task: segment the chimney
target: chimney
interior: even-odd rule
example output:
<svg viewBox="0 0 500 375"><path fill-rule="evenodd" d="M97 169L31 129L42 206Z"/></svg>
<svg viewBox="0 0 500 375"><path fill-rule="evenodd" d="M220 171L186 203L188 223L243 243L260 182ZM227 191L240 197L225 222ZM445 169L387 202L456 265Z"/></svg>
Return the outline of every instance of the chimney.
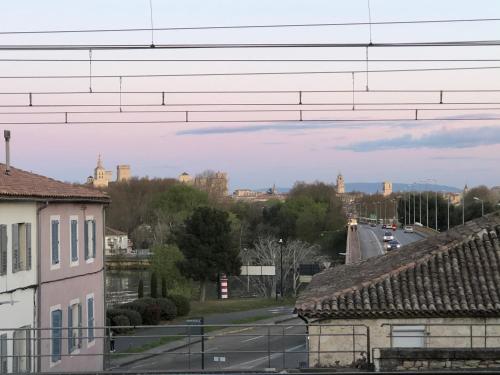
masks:
<svg viewBox="0 0 500 375"><path fill-rule="evenodd" d="M10 130L4 130L5 145L6 157L6 167L5 174L9 175L10 173Z"/></svg>

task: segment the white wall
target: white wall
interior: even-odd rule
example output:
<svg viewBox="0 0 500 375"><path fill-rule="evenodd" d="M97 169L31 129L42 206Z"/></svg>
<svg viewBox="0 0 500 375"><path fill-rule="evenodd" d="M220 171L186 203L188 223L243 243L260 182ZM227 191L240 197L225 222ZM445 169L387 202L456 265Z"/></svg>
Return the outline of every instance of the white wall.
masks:
<svg viewBox="0 0 500 375"><path fill-rule="evenodd" d="M12 293L4 293L0 294L0 302L11 301L13 303L1 304L0 307L0 334L6 333L8 338L7 355L12 356L13 352L13 339L14 329L27 326L34 328L36 324L35 319L36 319L35 312L36 297L34 288L24 289L25 290L20 289ZM35 331L31 331L31 354L35 353L36 346L34 339L36 336ZM12 357L9 357L8 360L8 364L9 372L12 371ZM32 355L31 364L31 368L34 368L35 361Z"/></svg>
<svg viewBox="0 0 500 375"><path fill-rule="evenodd" d="M7 224L7 231L8 239L7 246L8 250L7 257L7 274L0 277L0 301L3 301L2 293L14 290L18 288L24 288L36 284L37 246L36 204L33 202L0 202L0 224ZM12 274L12 224L17 223L31 223L31 233L32 255L31 270L27 271L19 271Z"/></svg>

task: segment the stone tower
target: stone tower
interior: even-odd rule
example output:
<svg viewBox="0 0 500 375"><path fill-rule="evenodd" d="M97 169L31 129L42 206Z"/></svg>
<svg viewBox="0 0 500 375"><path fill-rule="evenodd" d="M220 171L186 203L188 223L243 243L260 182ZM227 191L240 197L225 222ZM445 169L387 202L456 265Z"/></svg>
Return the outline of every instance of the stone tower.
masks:
<svg viewBox="0 0 500 375"><path fill-rule="evenodd" d="M117 168L117 177L116 181L119 182L125 182L130 180L131 176L131 170L130 165L118 165Z"/></svg>
<svg viewBox="0 0 500 375"><path fill-rule="evenodd" d="M382 192L383 196L387 196L391 195L393 191L392 182L386 181L385 180L382 184Z"/></svg>
<svg viewBox="0 0 500 375"><path fill-rule="evenodd" d="M337 193L340 194L344 194L345 192L345 182L343 177L341 173L339 173L337 177L336 188Z"/></svg>

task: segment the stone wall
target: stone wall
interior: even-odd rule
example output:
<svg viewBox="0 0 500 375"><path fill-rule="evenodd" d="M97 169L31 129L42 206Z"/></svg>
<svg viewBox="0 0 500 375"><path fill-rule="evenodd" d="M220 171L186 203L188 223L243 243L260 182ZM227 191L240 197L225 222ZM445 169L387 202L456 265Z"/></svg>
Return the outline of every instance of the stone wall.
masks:
<svg viewBox="0 0 500 375"><path fill-rule="evenodd" d="M425 371L446 370L444 371L457 370L488 369L500 369L500 348L492 349L442 348L403 348L395 349L388 348L386 349L378 349L374 352L375 358L375 367L377 371Z"/></svg>
<svg viewBox="0 0 500 375"><path fill-rule="evenodd" d="M333 319L309 324L309 360L311 367L351 366L353 362L363 361L366 356L371 356L372 350L388 348L392 347L391 332L391 325L395 326L408 324L426 326L425 348L460 348L464 349L477 348L500 348L500 318L420 318L406 319L400 318L398 319Z"/></svg>

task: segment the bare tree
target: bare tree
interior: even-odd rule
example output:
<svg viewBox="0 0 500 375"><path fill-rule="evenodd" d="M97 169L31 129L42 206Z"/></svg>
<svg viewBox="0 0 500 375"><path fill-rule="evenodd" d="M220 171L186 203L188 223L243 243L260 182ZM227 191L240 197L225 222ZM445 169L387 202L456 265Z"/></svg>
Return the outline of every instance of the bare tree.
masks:
<svg viewBox="0 0 500 375"><path fill-rule="evenodd" d="M248 265L253 265L266 266L275 265L276 273L276 277L265 277L255 278L253 282L254 286L264 295L268 297L274 297L276 292L277 281L280 276L280 258L282 254L283 272L283 282L284 294L291 290L295 296L299 286L299 273L296 271L299 265L305 263L311 263L318 260L319 256L319 246L310 244L299 240L293 240L280 244L278 239L270 236L259 237L252 249L248 249L244 255Z"/></svg>

